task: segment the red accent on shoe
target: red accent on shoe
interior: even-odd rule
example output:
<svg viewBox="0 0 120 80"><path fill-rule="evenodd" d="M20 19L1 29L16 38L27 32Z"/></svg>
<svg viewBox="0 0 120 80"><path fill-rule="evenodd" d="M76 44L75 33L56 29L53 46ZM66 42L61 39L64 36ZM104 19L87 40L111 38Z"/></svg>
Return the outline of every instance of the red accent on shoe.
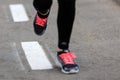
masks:
<svg viewBox="0 0 120 80"><path fill-rule="evenodd" d="M65 52L67 53L63 53L60 55L59 56L63 61L65 64L74 64L74 60L73 59L77 57L71 52Z"/></svg>
<svg viewBox="0 0 120 80"><path fill-rule="evenodd" d="M40 18L37 13L36 18L36 24L42 26L40 27L44 27L45 23L46 25L47 19L48 18Z"/></svg>

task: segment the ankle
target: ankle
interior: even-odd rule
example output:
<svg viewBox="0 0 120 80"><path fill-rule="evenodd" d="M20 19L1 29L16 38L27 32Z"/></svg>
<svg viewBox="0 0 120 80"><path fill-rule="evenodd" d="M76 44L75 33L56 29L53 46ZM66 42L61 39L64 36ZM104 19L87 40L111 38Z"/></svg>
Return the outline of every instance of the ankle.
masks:
<svg viewBox="0 0 120 80"><path fill-rule="evenodd" d="M58 52L63 51L63 49L58 48L57 50Z"/></svg>
<svg viewBox="0 0 120 80"><path fill-rule="evenodd" d="M69 52L69 49L61 49L59 47L57 51L59 52L63 51L64 52Z"/></svg>
<svg viewBox="0 0 120 80"><path fill-rule="evenodd" d="M50 10L48 8L48 10L43 12L37 11L39 17L43 18L47 18L49 15Z"/></svg>
<svg viewBox="0 0 120 80"><path fill-rule="evenodd" d="M39 14L44 16L49 14L49 10L50 12L49 8L48 10L42 12L38 11Z"/></svg>

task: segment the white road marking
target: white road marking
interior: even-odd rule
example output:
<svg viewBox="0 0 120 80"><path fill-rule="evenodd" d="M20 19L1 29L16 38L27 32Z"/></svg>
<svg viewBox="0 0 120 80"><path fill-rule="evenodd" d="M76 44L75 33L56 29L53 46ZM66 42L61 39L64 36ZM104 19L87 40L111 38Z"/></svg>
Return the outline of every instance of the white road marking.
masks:
<svg viewBox="0 0 120 80"><path fill-rule="evenodd" d="M46 55L45 52L42 47L39 43L35 41L36 42L23 42L21 43L26 56L28 61L30 65L32 70L38 70L51 69L53 68L52 64L51 64Z"/></svg>
<svg viewBox="0 0 120 80"><path fill-rule="evenodd" d="M14 21L15 22L22 22L30 20L29 19L26 13L26 11L23 5L21 4L13 4L9 5L10 10Z"/></svg>

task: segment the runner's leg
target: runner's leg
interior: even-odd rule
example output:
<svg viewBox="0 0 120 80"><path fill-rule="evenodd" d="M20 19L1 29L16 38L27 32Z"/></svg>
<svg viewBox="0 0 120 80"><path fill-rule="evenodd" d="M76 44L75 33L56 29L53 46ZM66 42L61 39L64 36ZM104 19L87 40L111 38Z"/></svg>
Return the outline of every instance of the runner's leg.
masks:
<svg viewBox="0 0 120 80"><path fill-rule="evenodd" d="M74 20L75 14L75 0L58 0L58 6L59 4L58 13L58 17L57 21L58 29L58 38L59 36L58 43L58 47L61 49L68 49L69 47L70 38L72 30Z"/></svg>

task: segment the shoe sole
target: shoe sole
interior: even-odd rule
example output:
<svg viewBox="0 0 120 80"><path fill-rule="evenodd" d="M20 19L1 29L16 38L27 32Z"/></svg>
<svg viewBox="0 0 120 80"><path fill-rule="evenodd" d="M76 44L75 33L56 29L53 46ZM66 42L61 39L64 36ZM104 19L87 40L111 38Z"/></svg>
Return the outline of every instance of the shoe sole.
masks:
<svg viewBox="0 0 120 80"><path fill-rule="evenodd" d="M79 70L71 70L68 72L66 72L61 66L61 71L66 74L75 74L79 72Z"/></svg>

